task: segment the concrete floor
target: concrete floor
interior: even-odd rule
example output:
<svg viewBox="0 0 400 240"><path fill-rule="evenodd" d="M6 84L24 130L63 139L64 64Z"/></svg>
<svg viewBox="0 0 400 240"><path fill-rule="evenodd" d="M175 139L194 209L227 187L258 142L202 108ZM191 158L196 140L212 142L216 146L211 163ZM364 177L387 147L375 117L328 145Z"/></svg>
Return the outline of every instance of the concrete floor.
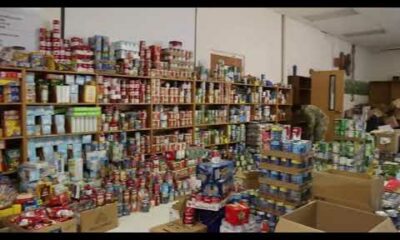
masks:
<svg viewBox="0 0 400 240"><path fill-rule="evenodd" d="M167 204L163 204L159 206L151 208L150 212L146 213L134 213L128 216L123 217L119 218L119 226L108 232L149 232L149 229L155 226L169 222L170 218L169 213L171 208L174 203L169 203Z"/></svg>

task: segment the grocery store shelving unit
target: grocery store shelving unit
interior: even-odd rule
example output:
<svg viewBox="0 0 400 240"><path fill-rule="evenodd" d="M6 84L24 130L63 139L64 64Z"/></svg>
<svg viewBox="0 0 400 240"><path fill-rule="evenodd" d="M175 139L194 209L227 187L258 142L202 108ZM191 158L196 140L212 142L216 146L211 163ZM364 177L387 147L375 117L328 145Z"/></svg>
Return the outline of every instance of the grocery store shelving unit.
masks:
<svg viewBox="0 0 400 240"><path fill-rule="evenodd" d="M302 184L298 184L286 182L281 180L276 180L260 176L259 181L260 184L267 184L271 186L282 187L291 190L301 192L305 190L310 188L311 184L310 179ZM264 169L272 171L277 171L282 173L291 174L299 174L311 172L313 168L311 167L300 168L290 167L269 163L262 162L260 165L260 169ZM271 150L270 151L262 153L263 157L272 157L290 159L298 161L298 162L311 161L312 157L312 154L300 155L296 154L287 152ZM273 200L277 202L281 202L285 205L289 205L295 208L305 204L308 199L300 199L300 201L294 201L293 199L285 197L277 196L265 193L260 193L261 197L268 200ZM284 215L274 209L258 209L260 210L274 215L279 216Z"/></svg>
<svg viewBox="0 0 400 240"><path fill-rule="evenodd" d="M22 136L6 137L0 136L0 141L3 141L7 147L9 142L16 142L15 144L20 146L21 150L21 162L28 161L28 154L27 147L29 139L42 138L49 138L63 136L94 135L97 140L101 134L105 134L142 131L147 132L150 136L150 143L153 144L153 136L160 132L167 132L173 130L192 130L194 140L195 128L213 128L218 127L223 128L226 134L229 125L245 124L249 122L229 122L229 109L233 106L239 106L246 105L251 106L253 115L255 107L266 105L271 105L276 112L279 109L287 109L291 104L291 89L276 86L264 87L275 91L287 91L289 97L288 104L275 104L249 103L231 103L229 100L222 103L196 103L195 93L197 84L203 82L199 80L186 79L146 76L133 76L100 72L92 73L68 71L44 70L40 70L24 68L0 67L0 71L13 71L21 73L21 102L17 103L0 103L0 109L18 109L21 113L21 124ZM27 94L25 77L27 73L44 74L82 75L84 76L89 75L94 77L96 81L96 86L99 77L106 77L132 79L136 79L148 81L149 86L154 79L158 79L164 81L187 82L191 83L192 93L191 103L153 103L152 94L150 90L150 102L142 103L100 103L96 95L96 102L90 103L28 103L26 99ZM53 134L37 136L28 136L26 126L26 114L28 106L46 106L63 107L84 106L93 107L116 106L141 107L147 110L147 126L140 129L135 129L108 131L100 131L100 123L98 126L99 130L95 132L69 133L61 134ZM181 106L186 109L191 109L193 113L191 125L165 128L152 128L152 115L155 105L176 106ZM197 106L204 106L207 108L215 106L222 106L228 108L228 122L196 124L195 117L195 111ZM218 84L224 84L229 88L240 87L259 88L259 85L231 82L210 79L204 82ZM228 142L230 141L216 144L209 144L204 147L223 147L228 148L230 144L235 144L240 142ZM283 122L286 120L280 119L275 122ZM151 154L157 154L161 152L151 152Z"/></svg>

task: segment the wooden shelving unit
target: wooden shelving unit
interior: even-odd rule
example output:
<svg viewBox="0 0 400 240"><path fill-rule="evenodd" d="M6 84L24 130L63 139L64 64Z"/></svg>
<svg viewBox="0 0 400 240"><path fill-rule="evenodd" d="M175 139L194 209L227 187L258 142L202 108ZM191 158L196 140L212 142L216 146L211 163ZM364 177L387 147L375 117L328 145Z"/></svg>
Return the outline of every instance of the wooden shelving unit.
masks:
<svg viewBox="0 0 400 240"><path fill-rule="evenodd" d="M33 139L42 138L51 138L67 136L93 135L95 139L104 134L110 134L126 132L135 132L139 131L144 132L149 135L151 144L153 143L153 137L168 131L181 130L192 130L194 142L195 128L217 128L222 129L226 135L230 124L231 125L245 124L249 122L232 122L212 123L196 124L195 117L195 111L198 107L213 108L226 107L228 110L228 121L229 119L229 110L233 107L246 106L250 106L253 115L256 107L260 107L264 105L270 105L272 110L284 109L291 105L291 89L275 86L263 87L259 85L224 81L211 79L204 81L188 79L159 77L160 76L133 76L100 72L90 73L82 72L47 70L41 70L20 68L0 67L0 71L13 71L20 72L22 76L21 81L21 102L7 103L0 103L0 109L5 108L18 109L21 113L21 121L22 135L14 137L0 137L0 141L5 141L7 147L9 141L14 141L21 150L21 162L28 162L28 141ZM184 82L191 83L192 99L191 103L156 103L152 102L138 103L107 103L99 102L96 95L96 102L92 103L58 103L50 102L46 103L34 102L27 102L26 77L27 73L44 74L53 74L72 75L91 76L95 79L97 84L99 78L108 77L129 79L148 80L150 85L153 80ZM100 123L98 126L99 130L94 132L54 134L35 136L28 136L26 126L26 113L28 106L52 106L61 108L64 107L83 106L102 107L110 106L124 107L140 107L147 111L147 126L143 128L137 129L105 131L100 130ZM255 103L232 103L228 102L210 103L196 103L196 86L202 82L218 84L224 84L230 88L250 88L254 89L263 88L267 88L276 91L283 90L288 92L289 99L288 104L264 104L259 102ZM191 109L193 113L191 125L185 126L161 128L151 128L153 108L160 105L169 106L179 106L185 109ZM228 149L230 145L240 143L232 140L232 142L208 145L204 147L224 147ZM150 100L154 93L150 92ZM154 152L155 155L162 152ZM277 118L276 122L282 121Z"/></svg>
<svg viewBox="0 0 400 240"><path fill-rule="evenodd" d="M281 180L276 180L262 176L259 176L259 184L266 184L270 186L274 186L280 188L284 188L291 191L295 191L302 195L301 193L305 191L311 187L311 181L309 180L301 184L296 184L292 182L288 182ZM260 169L264 169L292 175L304 174L305 173L309 173L314 169L310 166L301 168L290 166L290 167L269 163L262 162L260 165ZM294 160L302 162L309 161L312 156L311 154L300 155L288 152L278 151L270 150L272 151L264 152L262 153L263 157L272 157L288 159ZM261 197L267 200L272 200L276 202L281 202L285 205L289 205L296 208L306 203L308 199L304 199L303 197L300 197L300 200L295 201L288 196L285 198L280 195L272 195L268 193L260 192ZM267 209L263 209L268 213L274 214L279 216L283 214L277 214L278 212Z"/></svg>

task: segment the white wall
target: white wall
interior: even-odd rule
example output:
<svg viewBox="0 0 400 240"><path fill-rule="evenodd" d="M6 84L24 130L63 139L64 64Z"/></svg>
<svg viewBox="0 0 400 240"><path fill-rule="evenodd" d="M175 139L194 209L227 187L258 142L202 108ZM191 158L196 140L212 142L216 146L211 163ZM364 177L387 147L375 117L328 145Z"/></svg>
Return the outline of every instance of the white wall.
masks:
<svg viewBox="0 0 400 240"><path fill-rule="evenodd" d="M197 18L197 60L202 62L205 66L209 67L210 57L210 53L216 50L245 56L245 72L258 76L264 72L267 78L276 82L281 81L281 19L280 15L270 10L262 8L199 8Z"/></svg>
<svg viewBox="0 0 400 240"><path fill-rule="evenodd" d="M292 74L292 66L297 64L297 75L309 76L309 71L311 68L317 71L330 70L334 69L333 58L338 57L340 52L349 53L351 50L351 44L348 43L339 39L323 33L317 29L290 18L286 18L286 26L285 33L286 31L285 42L285 63L286 61L285 72L286 76Z"/></svg>
<svg viewBox="0 0 400 240"><path fill-rule="evenodd" d="M145 40L148 45L156 43L161 44L165 47L168 46L168 42L172 40L177 40L182 41L184 49L194 50L195 8L65 8L65 37L77 36L87 38L96 34L109 36L112 41L125 40L130 40L134 41Z"/></svg>
<svg viewBox="0 0 400 240"><path fill-rule="evenodd" d="M376 81L391 80L393 76L400 76L400 51L385 51L387 52L382 52L373 54L373 63L374 67L372 72L371 70L371 79Z"/></svg>
<svg viewBox="0 0 400 240"><path fill-rule="evenodd" d="M195 8L66 8L66 19L65 28L66 37L74 36L87 37L99 34L110 36L112 41L121 40L145 40L149 43L161 43L165 46L169 40L182 40L186 49L197 49L197 60L209 67L210 53L215 52L221 52L234 53L245 57L245 71L256 76L265 73L268 79L278 83L281 79L281 15L271 9L261 8L198 8L197 13L197 20L196 45L195 47ZM308 76L310 67L316 70L334 70L333 59L342 51L348 54L351 50L351 44L330 35L324 33L310 26L286 17L285 42L285 51L284 82L292 72L292 66L297 65L297 74ZM392 75L400 75L400 52L394 52L375 54L364 48L356 47L356 60L355 79L363 81L390 79ZM60 8L40 8L42 23L46 26L50 26L51 20L60 18ZM355 96L355 102L350 102L351 96L345 96L345 109L360 102L366 102L368 98L361 96Z"/></svg>
<svg viewBox="0 0 400 240"><path fill-rule="evenodd" d="M51 27L52 21L53 20L55 19L60 20L61 18L61 8L39 8L41 19L43 26L48 28Z"/></svg>

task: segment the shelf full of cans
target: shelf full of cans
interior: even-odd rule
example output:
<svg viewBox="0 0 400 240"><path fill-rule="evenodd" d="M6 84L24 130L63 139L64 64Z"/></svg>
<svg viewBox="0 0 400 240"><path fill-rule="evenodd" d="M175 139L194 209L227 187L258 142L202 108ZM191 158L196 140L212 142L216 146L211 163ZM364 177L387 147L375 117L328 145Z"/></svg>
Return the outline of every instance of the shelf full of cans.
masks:
<svg viewBox="0 0 400 240"><path fill-rule="evenodd" d="M337 119L335 122L335 132L334 141L330 142L321 141L315 144L315 166L316 170L336 169L338 170L354 172L364 172L362 173L373 171L374 167L374 162L378 157L378 153L375 146L375 137L366 132L363 123L352 119Z"/></svg>
<svg viewBox="0 0 400 240"><path fill-rule="evenodd" d="M313 163L312 158L312 143L306 140L301 140L301 128L293 127L289 125L265 124L249 124L248 131L249 146L256 148L256 156L260 173L259 181L260 185L259 191L261 196L259 200L259 209L278 216L291 212L297 207L307 202L310 196L310 192L311 172Z"/></svg>
<svg viewBox="0 0 400 240"><path fill-rule="evenodd" d="M17 170L21 159L22 150L21 146L23 133L21 113L23 111L21 102L22 102L21 88L23 75L21 71L17 71L4 69L5 70L0 70L0 175L5 174L12 174Z"/></svg>

